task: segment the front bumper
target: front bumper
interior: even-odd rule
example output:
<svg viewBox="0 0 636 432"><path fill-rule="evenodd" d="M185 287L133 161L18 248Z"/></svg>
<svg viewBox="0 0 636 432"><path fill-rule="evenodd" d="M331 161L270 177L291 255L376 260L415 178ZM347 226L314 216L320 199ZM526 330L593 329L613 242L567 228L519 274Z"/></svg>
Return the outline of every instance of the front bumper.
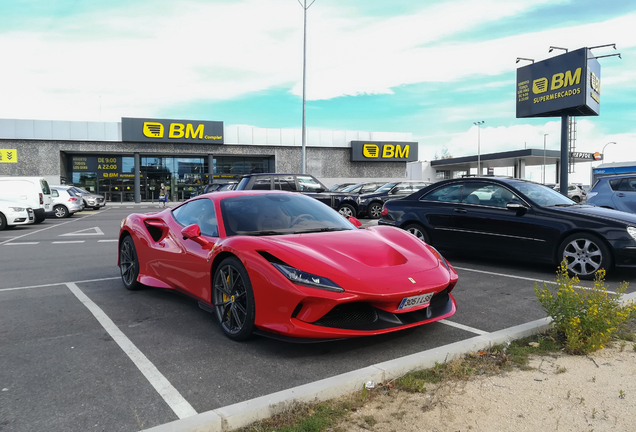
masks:
<svg viewBox="0 0 636 432"><path fill-rule="evenodd" d="M35 222L35 216L34 211L30 208L28 208L23 211L19 212L7 212L6 218L7 222L7 225L22 225L31 224Z"/></svg>

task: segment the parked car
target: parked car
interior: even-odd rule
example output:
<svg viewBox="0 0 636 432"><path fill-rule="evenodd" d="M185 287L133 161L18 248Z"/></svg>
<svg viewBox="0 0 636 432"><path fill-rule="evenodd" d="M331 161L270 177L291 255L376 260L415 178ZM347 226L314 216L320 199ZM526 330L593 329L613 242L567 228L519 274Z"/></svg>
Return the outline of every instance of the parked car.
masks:
<svg viewBox="0 0 636 432"><path fill-rule="evenodd" d="M486 255L499 255L531 261L540 261L557 264L566 259L569 272L583 279L592 279L598 270L603 269L610 272L612 267L636 267L636 215L587 205L579 205L552 189L539 184L517 179L491 177L457 179L440 181L405 198L385 202L379 224L399 227L408 231L424 241L441 250L455 250ZM479 199L480 193L487 189L495 189L487 200Z"/></svg>
<svg viewBox="0 0 636 432"><path fill-rule="evenodd" d="M26 207L20 202L5 200L0 200L0 231L9 228L13 228L18 225L31 224L35 223L35 217L33 209L29 207Z"/></svg>
<svg viewBox="0 0 636 432"><path fill-rule="evenodd" d="M82 198L77 196L72 187L66 186L52 186L51 189L53 212L53 216L57 218L63 218L70 217L77 212L78 212L84 209Z"/></svg>
<svg viewBox="0 0 636 432"><path fill-rule="evenodd" d="M232 182L214 183L206 185L203 191L203 193L208 193L229 190L233 190L239 182L233 181Z"/></svg>
<svg viewBox="0 0 636 432"><path fill-rule="evenodd" d="M569 184L568 189L568 197L577 203L585 203L587 196L587 192L584 190L582 185L576 184ZM552 187L558 192L560 192L560 185L557 184Z"/></svg>
<svg viewBox="0 0 636 432"><path fill-rule="evenodd" d="M457 310L451 292L459 279L455 270L437 251L406 232L389 227L357 228L334 210L303 194L277 191L248 191L242 190L207 194L189 200L175 208L156 213L127 215L120 230L118 264L124 286L132 291L147 286L178 290L194 298L203 309L214 314L226 336L238 341L247 339L254 333L298 341L355 337L388 333L421 325L449 317Z"/></svg>
<svg viewBox="0 0 636 432"><path fill-rule="evenodd" d="M36 224L41 223L45 218L47 213L52 211L50 186L44 177L31 177L14 176L10 177L0 177L0 199L19 202L21 207L33 209Z"/></svg>
<svg viewBox="0 0 636 432"><path fill-rule="evenodd" d="M431 184L430 182L410 181L394 182L386 183L375 191L371 193L360 195L357 200L359 208L359 215L368 217L374 219L378 219L382 210L382 206L386 201L407 196Z"/></svg>
<svg viewBox="0 0 636 432"><path fill-rule="evenodd" d="M81 198L84 204L84 207L90 207L97 211L106 205L105 197L102 195L93 193L85 189L78 186L72 186L72 190Z"/></svg>
<svg viewBox="0 0 636 432"><path fill-rule="evenodd" d="M375 192L377 189L386 184L386 182L369 182L365 183L360 183L349 186L342 190L342 192L349 193L365 194L368 193Z"/></svg>
<svg viewBox="0 0 636 432"><path fill-rule="evenodd" d="M337 192L342 191L346 188L350 186L355 185L355 183L342 183L331 186L328 190L328 191L333 192Z"/></svg>
<svg viewBox="0 0 636 432"><path fill-rule="evenodd" d="M587 195L587 203L591 205L613 209L631 213L636 213L636 174L627 174L623 175L619 175L600 177Z"/></svg>
<svg viewBox="0 0 636 432"><path fill-rule="evenodd" d="M307 174L289 174L267 173L262 173L258 174L246 174L241 179L235 190L281 190L301 193L316 199L331 207L339 212L346 217L352 216L355 217L358 213L357 194L341 192L329 192L327 188L318 180L314 176Z"/></svg>

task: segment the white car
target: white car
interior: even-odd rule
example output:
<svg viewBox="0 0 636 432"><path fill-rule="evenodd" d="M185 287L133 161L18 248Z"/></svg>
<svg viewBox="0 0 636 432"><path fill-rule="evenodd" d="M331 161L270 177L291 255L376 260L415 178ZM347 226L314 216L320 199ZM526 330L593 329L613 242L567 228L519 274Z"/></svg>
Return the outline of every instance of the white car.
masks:
<svg viewBox="0 0 636 432"><path fill-rule="evenodd" d="M4 200L0 200L0 231L7 228L12 228L17 225L32 224L35 222L35 218L33 209L29 207L26 207L22 204L18 202Z"/></svg>
<svg viewBox="0 0 636 432"><path fill-rule="evenodd" d="M57 218L63 218L70 217L77 212L83 210L83 201L70 187L56 186L51 186L51 192L53 203L53 215Z"/></svg>

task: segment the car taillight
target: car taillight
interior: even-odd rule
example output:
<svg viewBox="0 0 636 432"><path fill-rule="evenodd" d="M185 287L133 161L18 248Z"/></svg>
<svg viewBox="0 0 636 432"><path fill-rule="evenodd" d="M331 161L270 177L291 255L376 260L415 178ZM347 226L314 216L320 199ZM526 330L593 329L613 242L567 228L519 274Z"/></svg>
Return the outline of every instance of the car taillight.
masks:
<svg viewBox="0 0 636 432"><path fill-rule="evenodd" d="M388 208L387 210L386 205L383 205L382 211L381 212L381 216L386 216L388 213Z"/></svg>
<svg viewBox="0 0 636 432"><path fill-rule="evenodd" d="M70 197L68 201L77 201L78 199L74 197Z"/></svg>
<svg viewBox="0 0 636 432"><path fill-rule="evenodd" d="M39 193L39 200L41 205L44 204L43 199L43 194L41 193Z"/></svg>

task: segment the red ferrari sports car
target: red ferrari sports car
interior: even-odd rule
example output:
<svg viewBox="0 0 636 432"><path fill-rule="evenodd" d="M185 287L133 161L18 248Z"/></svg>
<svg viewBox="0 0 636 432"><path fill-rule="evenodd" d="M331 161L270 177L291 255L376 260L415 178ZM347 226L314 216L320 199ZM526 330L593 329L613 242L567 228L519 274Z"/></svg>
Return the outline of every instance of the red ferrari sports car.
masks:
<svg viewBox="0 0 636 432"><path fill-rule="evenodd" d="M360 229L333 209L310 197L295 193L268 191L229 191L202 195L159 213L131 214L123 220L120 231L118 263L123 283L127 289L134 290L147 286L178 290L196 299L202 308L215 314L224 333L233 340L244 340L255 333L288 340L336 339L380 334L417 326L449 317L456 312L456 304L451 292L459 278L456 271L436 250L409 233L395 227L372 227Z"/></svg>

